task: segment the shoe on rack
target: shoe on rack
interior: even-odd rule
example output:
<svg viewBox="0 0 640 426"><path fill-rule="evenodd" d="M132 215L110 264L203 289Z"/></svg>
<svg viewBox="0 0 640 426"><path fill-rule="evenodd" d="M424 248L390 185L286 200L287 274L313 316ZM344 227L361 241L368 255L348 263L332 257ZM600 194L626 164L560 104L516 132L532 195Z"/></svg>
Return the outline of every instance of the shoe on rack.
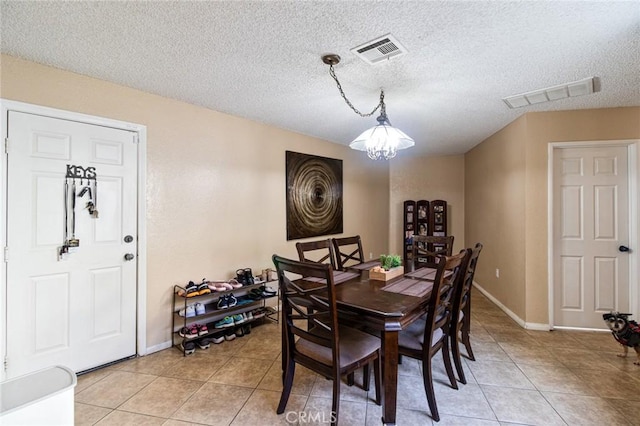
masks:
<svg viewBox="0 0 640 426"><path fill-rule="evenodd" d="M231 330L226 331L224 336L225 340L230 341L235 339L236 338L236 334L235 334L233 329L229 329Z"/></svg>
<svg viewBox="0 0 640 426"><path fill-rule="evenodd" d="M242 287L243 285L235 279L230 279L229 281L229 285L231 285L233 289L237 289Z"/></svg>
<svg viewBox="0 0 640 426"><path fill-rule="evenodd" d="M204 350L209 348L210 346L210 339L206 338L201 338L203 339L199 339L196 341L196 345L201 349Z"/></svg>
<svg viewBox="0 0 640 426"><path fill-rule="evenodd" d="M194 297L199 295L198 287L193 281L189 281L185 289L186 291L186 296L187 298Z"/></svg>
<svg viewBox="0 0 640 426"><path fill-rule="evenodd" d="M253 288L248 294L247 292L247 297L253 300L259 300L263 298L263 294L261 290L257 288Z"/></svg>
<svg viewBox="0 0 640 426"><path fill-rule="evenodd" d="M233 307L237 305L237 298L231 293L227 295L227 299L228 307Z"/></svg>
<svg viewBox="0 0 640 426"><path fill-rule="evenodd" d="M233 327L235 325L234 322L233 318L231 316L227 316L222 319L222 320L215 322L214 327L218 329L221 328Z"/></svg>
<svg viewBox="0 0 640 426"><path fill-rule="evenodd" d="M213 292L218 292L225 291L224 287L220 285L220 283L219 282L215 282L207 281L208 288Z"/></svg>
<svg viewBox="0 0 640 426"><path fill-rule="evenodd" d="M179 331L178 333L180 337L187 338L193 338L198 336L198 330L197 326L193 325L192 325L188 327L182 327Z"/></svg>
<svg viewBox="0 0 640 426"><path fill-rule="evenodd" d="M195 348L196 346L194 342L181 342L178 346L181 351L186 355L189 355L194 353L195 352Z"/></svg>
<svg viewBox="0 0 640 426"><path fill-rule="evenodd" d="M245 274L244 269L238 269L236 272L238 282L243 285L247 285L247 283L245 281Z"/></svg>
<svg viewBox="0 0 640 426"><path fill-rule="evenodd" d="M225 338L224 333L221 333L214 335L209 338L212 343L217 344L224 342Z"/></svg>
<svg viewBox="0 0 640 426"><path fill-rule="evenodd" d="M222 295L224 296L220 296L220 297L217 304L217 308L220 309L225 309L229 308L229 299L228 295Z"/></svg>
<svg viewBox="0 0 640 426"><path fill-rule="evenodd" d="M211 291L208 285L208 283L203 277L202 283L198 285L197 290L198 288L198 295L210 294L212 292Z"/></svg>
<svg viewBox="0 0 640 426"><path fill-rule="evenodd" d="M196 316L196 312L194 306L192 305L190 305L185 308L187 309L181 309L179 312L179 316L180 316L188 318Z"/></svg>
<svg viewBox="0 0 640 426"><path fill-rule="evenodd" d="M239 327L235 329L236 338L237 337L243 337L245 333L244 332L242 327Z"/></svg>
<svg viewBox="0 0 640 426"><path fill-rule="evenodd" d="M254 319L253 314L250 310L249 312L244 313L246 320L246 321L250 321Z"/></svg>
<svg viewBox="0 0 640 426"><path fill-rule="evenodd" d="M201 325L197 324L196 326L198 331L198 335L200 335L200 336L208 334L209 331L207 325L205 324Z"/></svg>
<svg viewBox="0 0 640 426"><path fill-rule="evenodd" d="M245 319L242 314L236 314L231 318L233 318L235 325L240 324L245 322Z"/></svg>
<svg viewBox="0 0 640 426"><path fill-rule="evenodd" d="M251 332L251 324L246 324L242 326L243 331L245 335L252 333Z"/></svg>
<svg viewBox="0 0 640 426"><path fill-rule="evenodd" d="M259 308L253 311L253 315L254 319L258 319L264 317L266 312L265 311L263 308Z"/></svg>
<svg viewBox="0 0 640 426"><path fill-rule="evenodd" d="M260 289L262 291L263 295L263 297L271 297L276 295L277 293L277 291L270 287L265 286L261 286Z"/></svg>
<svg viewBox="0 0 640 426"><path fill-rule="evenodd" d="M245 268L244 271L244 281L245 285L252 285L255 283L251 268Z"/></svg>
<svg viewBox="0 0 640 426"><path fill-rule="evenodd" d="M203 315L206 313L205 306L201 303L196 303L195 306L195 314L198 315Z"/></svg>
<svg viewBox="0 0 640 426"><path fill-rule="evenodd" d="M250 298L246 296L240 296L240 297L236 299L237 301L236 307L237 305L237 307L248 304L252 303L256 300Z"/></svg>

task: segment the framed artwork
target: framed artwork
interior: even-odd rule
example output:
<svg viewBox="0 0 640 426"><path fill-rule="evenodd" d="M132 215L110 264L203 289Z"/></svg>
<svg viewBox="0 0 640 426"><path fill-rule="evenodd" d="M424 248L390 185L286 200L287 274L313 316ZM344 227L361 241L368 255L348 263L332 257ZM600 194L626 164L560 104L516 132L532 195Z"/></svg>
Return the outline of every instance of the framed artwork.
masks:
<svg viewBox="0 0 640 426"><path fill-rule="evenodd" d="M291 240L324 235L343 233L343 177L342 160L286 151L286 206L287 240Z"/></svg>

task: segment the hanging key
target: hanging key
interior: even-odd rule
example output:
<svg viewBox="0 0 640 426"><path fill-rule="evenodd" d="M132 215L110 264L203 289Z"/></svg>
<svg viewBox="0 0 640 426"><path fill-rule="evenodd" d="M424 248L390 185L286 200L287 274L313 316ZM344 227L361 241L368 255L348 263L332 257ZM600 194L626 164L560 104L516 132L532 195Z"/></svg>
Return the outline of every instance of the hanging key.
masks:
<svg viewBox="0 0 640 426"><path fill-rule="evenodd" d="M90 186L86 186L84 187L83 187L79 194L76 196L79 198L83 197L87 192L89 195L89 197L90 201L93 197L92 196L92 192Z"/></svg>
<svg viewBox="0 0 640 426"><path fill-rule="evenodd" d="M95 209L95 205L92 201L88 201L85 208L88 209L89 213L92 218L98 218L98 212L96 208Z"/></svg>

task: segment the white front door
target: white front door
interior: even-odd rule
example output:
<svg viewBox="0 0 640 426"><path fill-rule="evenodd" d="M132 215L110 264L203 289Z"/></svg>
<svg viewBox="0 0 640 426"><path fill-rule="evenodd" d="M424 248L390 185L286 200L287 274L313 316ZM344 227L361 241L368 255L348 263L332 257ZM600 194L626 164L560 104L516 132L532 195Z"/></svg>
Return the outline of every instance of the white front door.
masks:
<svg viewBox="0 0 640 426"><path fill-rule="evenodd" d="M554 186L553 190L554 220L554 326L606 329L601 314L611 311L629 311L629 253L619 251L619 246L629 246L628 148L624 146L590 147L556 149L554 156Z"/></svg>
<svg viewBox="0 0 640 426"><path fill-rule="evenodd" d="M8 116L7 193L7 244L8 248L7 277L7 379L55 364L65 365L78 372L136 354L137 182L137 154L136 134L130 131L11 111ZM60 250L65 242L65 222L68 240L74 234L80 245L61 257ZM98 213L94 218L85 207L90 200L95 202ZM75 180L76 191L75 198L71 193L74 181L69 175L84 176ZM92 189L91 193L79 194L86 185ZM94 172L96 177L95 184L89 179ZM124 260L127 253L132 253L131 260ZM65 213L65 195L69 201ZM72 219L75 209L75 231ZM76 206L71 208L74 197Z"/></svg>

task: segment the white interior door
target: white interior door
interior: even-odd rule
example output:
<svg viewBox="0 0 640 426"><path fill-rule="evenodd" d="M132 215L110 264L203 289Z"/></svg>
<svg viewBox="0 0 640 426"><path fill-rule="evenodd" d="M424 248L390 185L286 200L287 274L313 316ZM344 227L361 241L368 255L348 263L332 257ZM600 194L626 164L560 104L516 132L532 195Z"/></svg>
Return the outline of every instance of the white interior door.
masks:
<svg viewBox="0 0 640 426"><path fill-rule="evenodd" d="M77 372L136 354L136 327L137 165L137 148L135 132L10 111L8 118L9 146L7 160L7 244L8 248L7 277L7 378L56 364L65 365ZM60 258L59 251L65 240L65 181L72 185L73 179L66 179L68 166L94 167L97 189L91 193L96 202L99 217L93 218L85 207L90 195L78 196L81 190L89 181L76 179L75 237L80 240L76 251ZM131 260L124 260L126 252L134 255Z"/></svg>
<svg viewBox="0 0 640 426"><path fill-rule="evenodd" d="M554 325L558 326L605 329L601 313L612 311L627 311L629 307L629 253L619 251L619 246L629 246L628 149L623 146L610 147L590 147L557 149L554 159Z"/></svg>

